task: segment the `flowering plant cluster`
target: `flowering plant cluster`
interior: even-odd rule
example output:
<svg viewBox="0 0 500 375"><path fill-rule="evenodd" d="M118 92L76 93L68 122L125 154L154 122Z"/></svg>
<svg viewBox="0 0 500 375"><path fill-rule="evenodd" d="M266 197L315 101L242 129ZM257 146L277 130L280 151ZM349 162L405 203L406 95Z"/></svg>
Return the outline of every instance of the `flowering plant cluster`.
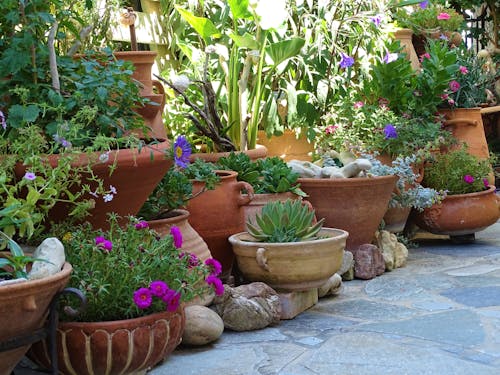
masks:
<svg viewBox="0 0 500 375"><path fill-rule="evenodd" d="M77 318L81 321L104 321L124 319L142 316L155 312L176 310L181 302L190 300L194 297L214 290L217 295L223 294L223 284L217 276L221 273L221 266L216 260L211 258L202 263L195 255L184 253L178 250L182 245L182 234L178 227L172 227L170 235L160 238L157 233L149 228L147 222L130 217L127 225L123 228L119 226L115 215L111 214L108 221L110 229L106 231L92 229L88 224L67 228L58 225L53 232L62 239L65 248L67 260L73 265L73 271L69 285L80 289L86 295L88 302L86 310Z"/></svg>
<svg viewBox="0 0 500 375"><path fill-rule="evenodd" d="M463 194L482 191L489 188L488 176L491 174L492 170L488 160L482 160L468 153L464 145L462 148L435 155L426 166L424 170L424 177L422 184L427 187L445 191L449 194Z"/></svg>

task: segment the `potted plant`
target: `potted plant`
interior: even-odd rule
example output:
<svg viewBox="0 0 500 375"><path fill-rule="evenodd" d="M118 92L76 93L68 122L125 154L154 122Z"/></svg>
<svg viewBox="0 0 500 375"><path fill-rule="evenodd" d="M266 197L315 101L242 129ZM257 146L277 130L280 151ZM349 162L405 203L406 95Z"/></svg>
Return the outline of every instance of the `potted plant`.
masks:
<svg viewBox="0 0 500 375"><path fill-rule="evenodd" d="M298 200L288 200L284 202L279 201L267 203L262 209L262 213L256 215L255 222L251 221L247 222L248 232L244 232L233 235L229 238L236 256L238 266L244 278L250 281L262 281L278 291L304 291L321 286L340 268L343 256L343 252L348 234L345 230L329 228L322 228L324 220L320 220L315 223L315 212Z"/></svg>
<svg viewBox="0 0 500 375"><path fill-rule="evenodd" d="M62 373L99 374L130 374L147 370L165 358L180 342L184 325L183 303L213 287L217 295L223 294L223 286L217 276L220 272L220 263L210 258L203 263L178 249L182 246L182 234L177 227L173 227L170 235L161 238L142 221L129 216L127 226L121 227L115 214L109 217L109 231L95 230L87 223L76 227L60 226L54 230L63 239L68 259L74 266L69 285L81 289L87 299L86 309L75 319L63 318L58 327L57 338L59 366ZM30 358L45 368L51 364L46 352L47 345L40 343L32 347Z"/></svg>
<svg viewBox="0 0 500 375"><path fill-rule="evenodd" d="M416 224L423 229L436 234L447 234L456 239L474 239L474 233L484 229L498 220L500 214L498 198L495 193L495 187L490 184L487 178L491 170L489 163L469 154L464 147L463 148L436 155L432 161L425 168L423 185L438 190L447 191L446 196L442 202L424 210L416 214Z"/></svg>

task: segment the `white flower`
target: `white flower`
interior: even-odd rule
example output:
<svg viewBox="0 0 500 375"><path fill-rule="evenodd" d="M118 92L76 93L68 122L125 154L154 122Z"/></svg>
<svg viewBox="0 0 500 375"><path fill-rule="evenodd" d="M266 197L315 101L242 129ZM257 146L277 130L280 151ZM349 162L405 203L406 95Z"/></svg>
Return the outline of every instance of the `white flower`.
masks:
<svg viewBox="0 0 500 375"><path fill-rule="evenodd" d="M100 154L99 159L100 162L102 163L106 163L109 159L109 152L105 152L107 153Z"/></svg>
<svg viewBox="0 0 500 375"><path fill-rule="evenodd" d="M276 29L284 23L287 19L288 15L286 4L286 0L258 0L256 1L251 1L250 5L255 11L255 12L259 18L259 26L265 30L273 28Z"/></svg>
<svg viewBox="0 0 500 375"><path fill-rule="evenodd" d="M180 75L178 76L174 76L172 80L172 84L178 91L182 93L188 88L190 83L190 79L186 76L184 75Z"/></svg>
<svg viewBox="0 0 500 375"><path fill-rule="evenodd" d="M106 203L112 201L114 197L114 195L112 194L107 194L103 196L104 203L105 201Z"/></svg>

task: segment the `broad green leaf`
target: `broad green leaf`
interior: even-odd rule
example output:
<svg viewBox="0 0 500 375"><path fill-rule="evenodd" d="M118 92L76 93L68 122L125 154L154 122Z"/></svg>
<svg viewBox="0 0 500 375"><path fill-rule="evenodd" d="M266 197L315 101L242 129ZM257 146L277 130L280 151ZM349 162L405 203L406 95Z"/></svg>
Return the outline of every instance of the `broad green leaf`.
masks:
<svg viewBox="0 0 500 375"><path fill-rule="evenodd" d="M9 240L9 247L11 252L13 256L17 257L19 256L23 256L24 254L20 246L14 240L10 239Z"/></svg>
<svg viewBox="0 0 500 375"><path fill-rule="evenodd" d="M286 83L287 99L287 120L288 124L293 124L293 121L296 119L297 115L297 92L294 86L294 85L289 82Z"/></svg>
<svg viewBox="0 0 500 375"><path fill-rule="evenodd" d="M229 5L234 19L250 18L252 17L252 13L250 12L248 8L249 4L249 0L228 0ZM266 1L270 1L272 0L268 0Z"/></svg>
<svg viewBox="0 0 500 375"><path fill-rule="evenodd" d="M9 110L9 118L10 124L14 127L18 127L19 123L23 124L29 122L34 122L38 118L40 111L38 105L30 105L26 106L18 105L13 105Z"/></svg>
<svg viewBox="0 0 500 375"><path fill-rule="evenodd" d="M176 9L180 14L195 30L204 40L207 43L209 43L209 38L212 37L218 38L222 35L220 33L214 24L208 18L202 17L198 17L194 15L190 12L177 6L176 5Z"/></svg>
<svg viewBox="0 0 500 375"><path fill-rule="evenodd" d="M275 68L277 66L286 60L298 54L305 43L305 40L301 38L294 38L274 43L267 45L266 52L271 59Z"/></svg>
<svg viewBox="0 0 500 375"><path fill-rule="evenodd" d="M243 48L248 48L252 50L259 50L260 48L259 44L255 38L255 37L248 33L246 33L242 36L239 35L234 33L230 33L229 35L230 37L235 43L238 47Z"/></svg>

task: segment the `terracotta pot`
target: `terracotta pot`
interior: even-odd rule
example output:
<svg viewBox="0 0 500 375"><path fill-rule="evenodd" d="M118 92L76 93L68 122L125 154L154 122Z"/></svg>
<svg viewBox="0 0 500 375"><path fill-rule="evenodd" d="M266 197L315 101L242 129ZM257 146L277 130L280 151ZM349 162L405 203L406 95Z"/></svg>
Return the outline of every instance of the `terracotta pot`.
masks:
<svg viewBox="0 0 500 375"><path fill-rule="evenodd" d="M185 324L184 306L180 306L176 312L161 312L138 318L125 320L101 322L61 322L57 330L57 338L59 369L61 374L95 375L142 374L161 361L177 347L181 340ZM29 358L42 367L50 367L50 361L47 349L47 342L43 341L34 344L29 354Z"/></svg>
<svg viewBox="0 0 500 375"><path fill-rule="evenodd" d="M0 286L0 330L0 342L6 341L15 337L26 336L43 327L47 318L49 306L56 293L64 289L69 280L72 269L70 263L66 263L60 273L42 279ZM0 375L9 375L31 346L29 344L18 348L0 353Z"/></svg>
<svg viewBox="0 0 500 375"><path fill-rule="evenodd" d="M317 219L325 218L325 226L346 230L349 234L346 248L354 253L360 245L372 242L375 233L387 209L389 201L397 180L397 176L385 176L366 178L327 179L299 178L300 187L308 196L308 200L315 210Z"/></svg>
<svg viewBox="0 0 500 375"><path fill-rule="evenodd" d="M399 29L394 34L395 39L399 41L402 48L402 52L406 53L406 57L411 63L411 65L414 70L419 71L420 69L420 65L418 57L412 42L412 38L413 32L411 29Z"/></svg>
<svg viewBox="0 0 500 375"><path fill-rule="evenodd" d="M293 200L302 198L294 193L288 192L283 193L257 194L255 194L252 200L247 204L243 206L245 226L245 230L247 230L246 224L248 220L255 221L256 214L260 214L263 206L270 202L274 202L279 201L283 202L289 199Z"/></svg>
<svg viewBox="0 0 500 375"><path fill-rule="evenodd" d="M403 231L406 225L409 215L411 211L411 207L395 207L391 208L388 208L383 218L385 225L384 229L392 233L399 233Z"/></svg>
<svg viewBox="0 0 500 375"><path fill-rule="evenodd" d="M189 220L190 213L185 210L177 209L172 212L172 216L167 218L148 221L150 227L160 234L162 237L169 234L172 226L176 226L180 229L182 236L182 246L180 250L182 251L191 253L195 255L202 261L212 257L208 247L206 243L203 239L194 229L190 224L188 218Z"/></svg>
<svg viewBox="0 0 500 375"><path fill-rule="evenodd" d="M229 237L235 254L239 270L247 281L262 281L278 291L303 291L322 286L341 266L345 246L348 233L342 230L330 228L323 228L318 235L326 238L289 243L274 243L252 242L253 237L246 232L239 233Z"/></svg>
<svg viewBox="0 0 500 375"><path fill-rule="evenodd" d="M282 136L274 136L268 139L264 131L258 131L258 142L267 148L268 152L267 153L268 156L277 156L288 162L293 159L307 161L312 161L312 153L314 150L313 144L309 142L303 133L298 139L295 132L287 129Z"/></svg>
<svg viewBox="0 0 500 375"><path fill-rule="evenodd" d="M221 170L216 172L221 178L221 183L217 185L214 190L207 190L196 196L188 202L187 209L190 213L190 222L192 226L201 236L207 244L213 257L221 263L223 271L222 276L223 280L230 275L234 256L231 247L228 241L229 236L244 230L244 217L243 206L253 199L253 188L248 183L241 181L237 181L237 173L233 171L225 171ZM204 183L197 181L193 181L193 194L195 195L204 188ZM246 190L248 194L243 195L241 190Z"/></svg>
<svg viewBox="0 0 500 375"><path fill-rule="evenodd" d="M415 214L415 223L421 228L434 234L442 234L454 236L460 236L474 233L482 230L495 223L500 216L500 199L495 193L495 186L490 186L488 190L473 193L453 195L448 195L442 202Z"/></svg>
<svg viewBox="0 0 500 375"><path fill-rule="evenodd" d="M167 159L165 155L169 148L169 142L165 141L150 148L143 148L140 153L137 149L123 149L109 152L107 161L103 162L98 161L99 153L93 154L91 159L93 172L95 176L103 180L104 186L107 190L111 186L116 187L117 193L110 202L105 202L103 197L94 197L86 193L84 199L94 199L96 205L90 211L90 215L84 219L89 222L96 228L108 229L107 218L108 212L114 212L123 217L122 222L127 222L125 216L137 214L143 204L172 164L172 159ZM65 204L57 203L49 214L50 221L61 222L67 219L70 208ZM16 177L21 178L27 169L19 164L16 168ZM92 181L87 181L83 175L82 182L90 185L91 192L95 190L98 185ZM49 161L53 166L57 165L58 155L49 155ZM90 162L88 156L83 154L76 165ZM115 161L117 166L110 176L110 167ZM74 191L79 190L81 186L77 186Z"/></svg>
<svg viewBox="0 0 500 375"><path fill-rule="evenodd" d="M194 153L190 155L190 161L192 162L196 159L201 159L208 162L216 163L221 157L226 157L230 155L230 152L206 153L201 152L199 153ZM258 146L254 149L242 151L236 151L236 153L242 152L248 155L252 161L258 160L266 157L267 153L267 148L261 145L256 145Z"/></svg>

